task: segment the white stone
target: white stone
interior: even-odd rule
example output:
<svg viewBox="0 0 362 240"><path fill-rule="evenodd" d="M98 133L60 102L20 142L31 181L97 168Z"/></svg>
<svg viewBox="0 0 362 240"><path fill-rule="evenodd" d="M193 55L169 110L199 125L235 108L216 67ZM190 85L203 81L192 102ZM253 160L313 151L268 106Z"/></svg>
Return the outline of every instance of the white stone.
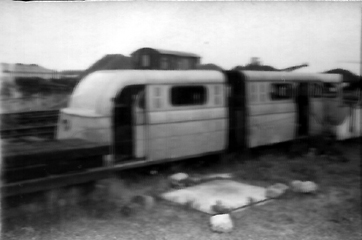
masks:
<svg viewBox="0 0 362 240"><path fill-rule="evenodd" d="M302 182L300 190L300 192L305 193L315 193L318 189L318 188L317 184L311 181L304 181L306 182Z"/></svg>
<svg viewBox="0 0 362 240"><path fill-rule="evenodd" d="M317 184L311 181L306 181L304 182L297 180L293 181L292 180L291 186L294 192L305 193L315 193L318 189L318 188Z"/></svg>
<svg viewBox="0 0 362 240"><path fill-rule="evenodd" d="M213 231L223 233L232 231L233 227L233 223L231 218L229 214L222 214L218 215L215 215L210 218L210 222L211 228Z"/></svg>
<svg viewBox="0 0 362 240"><path fill-rule="evenodd" d="M169 178L169 179L171 183L172 187L179 188L185 187L186 180L189 178L188 174L184 173L178 173L171 175Z"/></svg>
<svg viewBox="0 0 362 240"><path fill-rule="evenodd" d="M172 181L179 182L184 180L188 178L188 174L184 173L177 173L172 175L168 178Z"/></svg>

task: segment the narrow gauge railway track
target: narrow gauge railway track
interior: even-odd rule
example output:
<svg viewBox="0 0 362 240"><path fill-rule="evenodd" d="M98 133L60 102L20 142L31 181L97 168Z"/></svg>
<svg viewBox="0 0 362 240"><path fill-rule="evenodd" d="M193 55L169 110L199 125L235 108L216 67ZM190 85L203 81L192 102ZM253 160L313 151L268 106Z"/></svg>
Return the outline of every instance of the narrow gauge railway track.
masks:
<svg viewBox="0 0 362 240"><path fill-rule="evenodd" d="M17 138L22 137L31 136L35 136L49 138L54 138L56 129L56 125L59 114L59 110L47 110L45 111L38 111L10 113L1 114L1 126L0 131L1 139Z"/></svg>
<svg viewBox="0 0 362 240"><path fill-rule="evenodd" d="M110 154L110 146L106 144L96 143L78 139L65 139L63 140L57 140L27 143L9 142L4 145L2 177L0 184L2 197L9 197L38 192L95 181L110 177L115 172L130 169L140 168L162 163L162 160L145 161L144 159L129 159L118 162L109 162L103 157ZM181 160L179 159L171 159L171 162Z"/></svg>
<svg viewBox="0 0 362 240"><path fill-rule="evenodd" d="M2 113L0 116L2 127L18 126L41 125L48 123L56 123L57 120L59 115L59 110L45 110L41 111L28 111L24 112L6 113Z"/></svg>
<svg viewBox="0 0 362 240"><path fill-rule="evenodd" d="M21 137L34 136L45 138L52 139L54 138L56 129L56 125L55 124L49 124L51 125L35 126L27 127L29 126L12 128L1 129L0 131L1 139L17 138Z"/></svg>
<svg viewBox="0 0 362 240"><path fill-rule="evenodd" d="M104 165L103 156L99 154L94 154L92 157L73 159L75 161L79 161L85 164L87 160L89 165L78 170L74 168L72 172L68 166L68 171L64 171L52 174L44 174L42 177L39 173L43 171L41 171L31 176L30 174L26 175L32 178L21 180L17 179L6 182L1 185L2 197L8 197L37 192L45 191L58 188L86 183L110 177L115 172L119 171L144 167L162 163L164 161L157 160L153 161L135 160L131 160L115 164L110 166ZM8 172L8 176L15 176L16 174ZM180 159L174 159L171 161L177 161ZM40 165L35 166L36 167L45 167ZM104 145L103 150L107 147ZM55 169L54 165L51 169ZM71 166L75 166L73 163ZM34 172L33 168L32 172Z"/></svg>
<svg viewBox="0 0 362 240"><path fill-rule="evenodd" d="M113 162L105 161L105 155L110 155L110 146L105 144L90 142L78 139L65 139L61 140L39 142L35 142L31 144L23 145L12 143L4 148L6 150L3 155L2 181L0 182L1 192L3 197L9 197L38 192L95 181L110 177L115 172L130 169L140 168L163 163L165 161L159 160L146 161L143 159L129 159L119 162ZM267 150L276 146L264 146L266 151ZM181 159L172 159L169 162L177 161ZM256 151L260 154L263 150ZM287 149L284 145L283 149ZM302 144L298 142L295 144Z"/></svg>
<svg viewBox="0 0 362 240"><path fill-rule="evenodd" d="M68 139L66 140L52 140L40 142L4 141L3 145L2 162L2 170L0 186L3 197L14 196L23 194L49 190L54 188L82 183L104 177L105 171L100 174L95 169L103 169L103 156L109 154L109 146L105 144L93 143L78 139Z"/></svg>

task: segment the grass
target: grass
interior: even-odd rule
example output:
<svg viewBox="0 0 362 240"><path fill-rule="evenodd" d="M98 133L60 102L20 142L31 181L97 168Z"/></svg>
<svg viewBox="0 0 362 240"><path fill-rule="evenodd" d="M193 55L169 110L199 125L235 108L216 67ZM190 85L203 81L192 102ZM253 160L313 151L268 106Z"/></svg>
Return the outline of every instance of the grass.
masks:
<svg viewBox="0 0 362 240"><path fill-rule="evenodd" d="M332 158L328 155L311 155L304 151L290 159L286 153L273 149L265 150L255 158L236 154L226 156L220 160L207 158L122 172L110 179L98 182L88 196L87 200L72 206L57 208L52 212L34 212L3 220L3 239L194 239L330 239L361 239L361 214L360 147L357 143L337 143L340 155L348 161L339 161L340 157ZM260 206L254 206L244 211L232 214L235 228L230 234L213 234L208 225L210 216L193 210L189 207L182 207L163 201L158 200L152 209L132 208L131 199L138 195L156 195L169 189L168 175L180 171L192 174L200 174L232 172L237 180L261 186L268 186L277 182L288 183L294 179L315 181L321 189L317 194L306 195L289 192L281 198ZM130 208L129 214L125 213L125 209Z"/></svg>

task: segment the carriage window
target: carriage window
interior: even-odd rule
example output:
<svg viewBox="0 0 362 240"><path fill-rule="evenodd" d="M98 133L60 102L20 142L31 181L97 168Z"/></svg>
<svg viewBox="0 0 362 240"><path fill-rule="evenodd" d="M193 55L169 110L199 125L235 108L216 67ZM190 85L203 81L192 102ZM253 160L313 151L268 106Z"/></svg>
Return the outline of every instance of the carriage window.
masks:
<svg viewBox="0 0 362 240"><path fill-rule="evenodd" d="M324 83L323 88L323 96L326 97L330 98L334 98L336 97L338 92L336 84L328 83Z"/></svg>
<svg viewBox="0 0 362 240"><path fill-rule="evenodd" d="M280 100L291 99L293 96L293 89L292 84L272 84L271 87L270 92L270 96L272 100Z"/></svg>
<svg viewBox="0 0 362 240"><path fill-rule="evenodd" d="M144 91L143 91L139 93L137 99L137 106L142 109L146 108L145 107L145 98Z"/></svg>
<svg viewBox="0 0 362 240"><path fill-rule="evenodd" d="M171 90L171 101L172 105L176 106L195 105L201 105L206 103L206 88L202 86L179 86L177 87L172 87Z"/></svg>
<svg viewBox="0 0 362 240"><path fill-rule="evenodd" d="M317 83L312 83L311 85L310 83L309 90L309 95L314 98L318 98L322 97L322 91L323 89L321 85Z"/></svg>

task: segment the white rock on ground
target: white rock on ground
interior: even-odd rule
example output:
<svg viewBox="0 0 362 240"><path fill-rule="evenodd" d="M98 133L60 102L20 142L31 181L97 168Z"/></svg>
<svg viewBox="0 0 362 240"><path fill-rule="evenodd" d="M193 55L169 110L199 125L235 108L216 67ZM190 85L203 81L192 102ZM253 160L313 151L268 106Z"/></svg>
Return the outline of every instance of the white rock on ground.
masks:
<svg viewBox="0 0 362 240"><path fill-rule="evenodd" d="M170 176L169 175L169 179L173 187L174 186L178 187L182 186L184 181L189 178L188 174L184 173L177 173L175 174L174 174Z"/></svg>
<svg viewBox="0 0 362 240"><path fill-rule="evenodd" d="M176 181L180 181L184 180L188 178L188 174L184 173L177 173L175 174L174 174L169 177L171 179L169 180Z"/></svg>
<svg viewBox="0 0 362 240"><path fill-rule="evenodd" d="M294 192L305 193L315 193L318 189L318 185L315 183L311 181L304 181L304 182L297 180L291 182L291 186Z"/></svg>
<svg viewBox="0 0 362 240"><path fill-rule="evenodd" d="M305 193L315 193L318 189L318 188L317 184L311 181L304 181L306 182L302 182L300 190L300 192Z"/></svg>
<svg viewBox="0 0 362 240"><path fill-rule="evenodd" d="M267 198L275 198L279 197L285 193L288 189L289 187L287 185L280 183L278 183L271 186L270 186L266 189L266 193L265 193Z"/></svg>
<svg viewBox="0 0 362 240"><path fill-rule="evenodd" d="M222 214L218 215L215 215L210 218L210 222L211 228L213 231L223 233L232 231L233 227L233 223L231 218L229 214Z"/></svg>

